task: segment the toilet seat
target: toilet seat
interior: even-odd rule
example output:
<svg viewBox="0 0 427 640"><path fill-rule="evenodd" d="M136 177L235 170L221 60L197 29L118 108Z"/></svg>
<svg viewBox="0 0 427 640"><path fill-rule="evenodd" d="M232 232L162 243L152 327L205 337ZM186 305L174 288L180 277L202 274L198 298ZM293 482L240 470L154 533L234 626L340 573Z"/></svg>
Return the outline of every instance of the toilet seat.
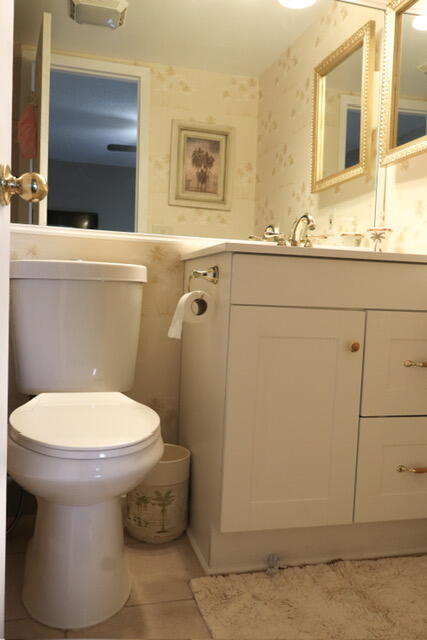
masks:
<svg viewBox="0 0 427 640"><path fill-rule="evenodd" d="M14 411L9 417L9 437L18 444L35 452L54 457L78 459L102 459L123 456L145 448L160 436L160 419L156 412L118 392L84 392L80 393L42 393Z"/></svg>

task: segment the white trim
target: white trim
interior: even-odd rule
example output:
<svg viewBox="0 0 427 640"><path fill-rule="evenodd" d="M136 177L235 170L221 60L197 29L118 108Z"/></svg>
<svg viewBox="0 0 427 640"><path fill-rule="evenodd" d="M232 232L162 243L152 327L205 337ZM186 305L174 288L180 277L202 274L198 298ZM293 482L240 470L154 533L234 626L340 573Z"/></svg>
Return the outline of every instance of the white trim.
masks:
<svg viewBox="0 0 427 640"><path fill-rule="evenodd" d="M8 366L9 340L8 336L9 322L9 266L10 244L10 206L0 206L0 347L2 356L0 360L0 638L5 638L4 631L4 621L6 536L7 450L8 410ZM1 0L0 5L0 75L2 82L0 98L0 163L11 164L12 86L13 52L13 17L14 5L13 0Z"/></svg>
<svg viewBox="0 0 427 640"><path fill-rule="evenodd" d="M151 72L149 68L81 57L57 54L52 53L52 68L75 72L84 72L88 71L96 75L107 76L137 80L138 84L138 129L135 198L135 231L142 232L147 230L148 202L148 173L149 151L149 132Z"/></svg>
<svg viewBox="0 0 427 640"><path fill-rule="evenodd" d="M186 532L187 537L194 552L202 568L206 575L212 575L215 573L208 565L205 558L200 549L196 541L196 540L191 531L191 528L188 528Z"/></svg>
<svg viewBox="0 0 427 640"><path fill-rule="evenodd" d="M355 96L347 94L341 94L340 99L339 133L339 146L338 144L339 154L338 163L339 170L345 169L346 141L347 125L348 111L349 107L358 107L361 111L361 100L360 96Z"/></svg>
<svg viewBox="0 0 427 640"><path fill-rule="evenodd" d="M84 72L88 71L95 75L107 76L137 80L138 84L138 127L135 202L135 232L145 232L148 227L148 200L149 194L148 190L149 176L149 143L151 95L151 72L149 68L135 65L130 65L95 59L62 54L52 53L51 60L51 68L64 70L72 72ZM22 49L26 56L34 58L35 53L32 47L23 47Z"/></svg>
<svg viewBox="0 0 427 640"><path fill-rule="evenodd" d="M398 110L399 114L401 112L418 113L427 117L427 104L426 100L421 100L401 98L399 100Z"/></svg>
<svg viewBox="0 0 427 640"><path fill-rule="evenodd" d="M426 125L426 135L427 133L427 102L424 100L419 100L400 98L397 111L398 116L403 113L413 115L424 116ZM396 134L400 133L398 125L396 129Z"/></svg>
<svg viewBox="0 0 427 640"><path fill-rule="evenodd" d="M126 232L88 229L83 229L68 227L45 226L11 223L10 228L13 237L14 234L20 235L51 236L66 238L75 238L80 239L91 238L99 240L114 240L118 242L122 241L167 243L172 244L184 245L189 248L194 247L198 248L215 245L222 242L227 242L227 239L190 236L184 236L134 232Z"/></svg>
<svg viewBox="0 0 427 640"><path fill-rule="evenodd" d="M34 90L37 104L36 115L38 128L37 145L37 151L36 156L33 160L34 166L34 170L39 173L48 181L49 128L50 96L51 43L52 15L47 12L43 12L42 21L36 53L34 68ZM32 210L32 214L36 213L38 225L47 225L47 212L48 202L46 198L37 203Z"/></svg>

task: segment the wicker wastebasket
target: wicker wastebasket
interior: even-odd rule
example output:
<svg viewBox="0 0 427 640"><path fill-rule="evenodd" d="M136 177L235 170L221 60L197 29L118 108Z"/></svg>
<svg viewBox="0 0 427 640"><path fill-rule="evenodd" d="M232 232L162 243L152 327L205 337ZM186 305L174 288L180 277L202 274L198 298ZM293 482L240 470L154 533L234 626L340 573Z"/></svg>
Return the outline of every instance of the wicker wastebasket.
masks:
<svg viewBox="0 0 427 640"><path fill-rule="evenodd" d="M168 542L178 537L185 531L187 524L189 471L190 467L190 451L181 445L165 444L164 453L160 461L144 481L127 495L127 508L125 520L125 526L130 535L141 541L149 543L159 543Z"/></svg>

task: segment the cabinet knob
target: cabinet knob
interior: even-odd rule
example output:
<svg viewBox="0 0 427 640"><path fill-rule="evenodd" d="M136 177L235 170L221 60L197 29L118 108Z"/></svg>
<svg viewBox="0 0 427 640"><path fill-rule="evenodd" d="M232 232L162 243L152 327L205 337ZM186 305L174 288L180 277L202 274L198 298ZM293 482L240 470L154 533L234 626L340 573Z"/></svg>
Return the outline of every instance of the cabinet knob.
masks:
<svg viewBox="0 0 427 640"><path fill-rule="evenodd" d="M350 351L353 352L358 352L360 349L360 343L356 342L353 342L350 347Z"/></svg>

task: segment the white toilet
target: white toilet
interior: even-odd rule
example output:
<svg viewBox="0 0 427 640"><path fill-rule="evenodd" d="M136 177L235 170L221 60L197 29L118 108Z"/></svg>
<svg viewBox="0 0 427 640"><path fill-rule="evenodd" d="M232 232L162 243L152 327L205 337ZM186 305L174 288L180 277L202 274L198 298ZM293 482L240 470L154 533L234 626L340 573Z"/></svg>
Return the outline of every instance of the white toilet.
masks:
<svg viewBox="0 0 427 640"><path fill-rule="evenodd" d="M124 555L120 496L135 487L162 457L163 448L159 417L153 410L121 394L132 386L138 344L143 284L147 280L144 266L77 261L55 261L23 260L11 262L11 294L12 328L19 391L35 397L12 413L9 420L8 472L22 486L36 496L38 505L35 532L27 551L23 595L24 604L32 617L47 625L64 629L86 627L106 619L121 608L129 596L130 586Z"/></svg>

